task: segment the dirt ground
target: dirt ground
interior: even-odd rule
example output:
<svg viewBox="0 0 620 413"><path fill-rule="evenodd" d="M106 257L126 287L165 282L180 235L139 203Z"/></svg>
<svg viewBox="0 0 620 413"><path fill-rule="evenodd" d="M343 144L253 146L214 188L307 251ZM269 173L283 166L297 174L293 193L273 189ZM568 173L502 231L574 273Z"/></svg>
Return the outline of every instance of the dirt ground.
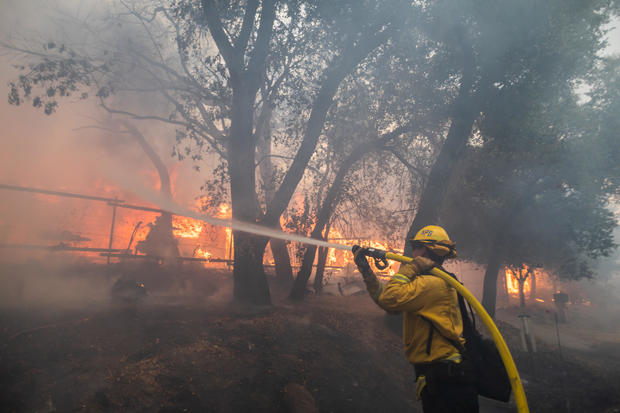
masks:
<svg viewBox="0 0 620 413"><path fill-rule="evenodd" d="M155 288L140 306L113 306L104 300L62 308L48 301L44 305L8 306L0 311L0 410L4 412L140 411L159 412L286 412L284 388L291 382L307 388L320 412L414 412L422 410L415 398L413 370L404 359L400 339L390 328L383 313L365 296L311 296L301 304L288 302L284 289L273 288L273 306L240 308L230 305L230 274L221 271L213 274L185 275L174 283L174 295ZM541 342L533 358L520 349L518 330L509 324L500 322L500 326L519 368L532 412L620 412L620 348L618 344L604 342L587 349L564 349L561 355L553 345ZM482 412L515 411L514 405L481 400ZM2 269L5 274L20 268ZM156 276L151 284L157 287Z"/></svg>

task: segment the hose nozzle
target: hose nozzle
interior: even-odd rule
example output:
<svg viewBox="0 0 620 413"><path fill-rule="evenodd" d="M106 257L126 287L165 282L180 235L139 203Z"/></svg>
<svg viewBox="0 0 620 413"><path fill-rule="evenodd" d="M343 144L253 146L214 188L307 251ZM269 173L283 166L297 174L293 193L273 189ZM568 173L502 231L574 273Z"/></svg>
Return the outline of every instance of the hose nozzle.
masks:
<svg viewBox="0 0 620 413"><path fill-rule="evenodd" d="M389 265L386 256L386 251L381 250L373 248L364 248L357 245L352 246L352 252L355 254L359 249L361 254L365 256L373 258L375 265L377 269L382 270L386 269Z"/></svg>

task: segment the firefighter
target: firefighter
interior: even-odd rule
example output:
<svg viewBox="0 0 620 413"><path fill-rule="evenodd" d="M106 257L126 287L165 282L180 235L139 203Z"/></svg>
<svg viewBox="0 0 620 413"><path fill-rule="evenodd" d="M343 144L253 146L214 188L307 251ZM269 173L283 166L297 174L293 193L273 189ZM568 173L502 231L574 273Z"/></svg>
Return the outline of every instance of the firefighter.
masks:
<svg viewBox="0 0 620 413"><path fill-rule="evenodd" d="M449 238L445 230L438 226L431 225L423 228L410 241L413 248L411 263L403 264L398 272L383 286L370 268L362 247L354 251L356 263L372 299L383 309L390 313L402 313L403 321L403 339L407 360L414 365L416 376L416 387L417 399L422 401L424 413L443 412L478 412L477 390L475 386L473 368L469 361L463 359L463 348L465 340L462 336L463 326L456 291L440 278L430 275L429 270L435 266L440 267L446 259L456 257L455 245Z"/></svg>

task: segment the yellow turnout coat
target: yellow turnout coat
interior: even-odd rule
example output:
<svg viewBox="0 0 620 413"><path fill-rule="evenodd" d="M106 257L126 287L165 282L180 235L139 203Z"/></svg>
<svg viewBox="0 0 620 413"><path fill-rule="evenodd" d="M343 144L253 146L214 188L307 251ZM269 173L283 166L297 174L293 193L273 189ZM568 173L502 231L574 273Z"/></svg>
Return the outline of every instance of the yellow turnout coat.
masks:
<svg viewBox="0 0 620 413"><path fill-rule="evenodd" d="M403 264L398 273L393 276L386 285L382 285L373 274L365 279L368 291L375 302L382 308L390 313L403 312L403 339L406 357L411 363L416 364L450 359L460 356L455 344L459 343L463 345L465 341L462 335L463 328L456 291L440 278L431 275L417 274L417 268L410 264Z"/></svg>

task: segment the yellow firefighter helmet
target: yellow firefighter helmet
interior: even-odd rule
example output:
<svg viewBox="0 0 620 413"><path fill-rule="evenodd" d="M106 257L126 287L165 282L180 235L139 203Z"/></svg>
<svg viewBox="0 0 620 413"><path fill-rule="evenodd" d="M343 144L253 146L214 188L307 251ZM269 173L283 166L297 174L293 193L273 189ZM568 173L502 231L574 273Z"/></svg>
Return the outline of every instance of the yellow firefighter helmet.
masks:
<svg viewBox="0 0 620 413"><path fill-rule="evenodd" d="M451 241L446 231L441 226L429 225L418 231L414 238L409 240L415 248L417 245L421 245L427 248L439 257L446 259L449 258L454 258L458 255L455 250L455 243Z"/></svg>

